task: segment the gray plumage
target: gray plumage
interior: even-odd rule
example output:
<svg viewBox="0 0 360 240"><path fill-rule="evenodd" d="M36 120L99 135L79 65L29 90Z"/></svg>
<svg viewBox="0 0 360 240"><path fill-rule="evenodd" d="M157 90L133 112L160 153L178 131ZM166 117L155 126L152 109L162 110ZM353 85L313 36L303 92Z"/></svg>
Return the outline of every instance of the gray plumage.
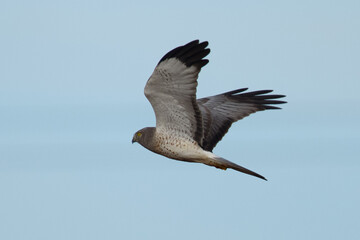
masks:
<svg viewBox="0 0 360 240"><path fill-rule="evenodd" d="M280 109L272 104L286 103L276 99L284 97L284 95L268 95L273 90L265 90L250 92L245 92L247 88L240 89L196 100L196 91L198 74L203 66L207 65L208 59L202 59L210 53L210 49L207 48L208 42L201 42L196 40L174 49L165 55L159 62L147 83L144 91L154 110L156 118L156 127L149 127L141 129L134 134L133 142L137 142L149 150L176 160L202 163L222 169L231 168L235 170L267 180L263 176L220 157L212 153L213 149L226 133L233 123L255 112L270 109Z"/></svg>

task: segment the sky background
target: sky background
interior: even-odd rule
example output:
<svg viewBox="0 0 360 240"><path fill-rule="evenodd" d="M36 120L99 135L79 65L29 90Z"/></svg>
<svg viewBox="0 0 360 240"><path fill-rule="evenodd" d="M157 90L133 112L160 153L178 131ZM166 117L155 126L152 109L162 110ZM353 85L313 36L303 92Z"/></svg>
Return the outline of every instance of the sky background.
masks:
<svg viewBox="0 0 360 240"><path fill-rule="evenodd" d="M12 240L109 239L209 239L360 239L360 95L360 2L356 0L328 1L192 1L82 1L27 1L1 0L0 5L0 239ZM288 95L283 110L259 112L235 124L214 150L216 154L264 175L268 182L230 170L224 171L203 165L173 161L153 153L130 141L134 132L146 126L154 126L155 118L151 107L143 93L144 86L160 58L167 52L194 39L207 40L212 51L208 57L210 62L199 75L198 98L248 86L251 90L274 89L275 93Z"/></svg>

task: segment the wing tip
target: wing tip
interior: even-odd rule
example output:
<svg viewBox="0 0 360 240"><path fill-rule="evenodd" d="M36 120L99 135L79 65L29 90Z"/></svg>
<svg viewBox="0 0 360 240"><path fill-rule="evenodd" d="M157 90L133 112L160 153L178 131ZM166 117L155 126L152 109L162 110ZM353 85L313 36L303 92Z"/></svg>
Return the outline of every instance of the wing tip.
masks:
<svg viewBox="0 0 360 240"><path fill-rule="evenodd" d="M209 54L211 50L207 47L209 43L206 41L201 42L197 39L190 42L182 46L177 47L170 51L161 58L158 64L158 65L162 62L168 59L174 58L178 59L188 67L195 66L200 69L207 64L208 64L209 60L203 58L205 57Z"/></svg>
<svg viewBox="0 0 360 240"><path fill-rule="evenodd" d="M227 96L227 97L232 98L235 100L254 104L258 106L258 110L276 109L280 109L282 108L275 106L271 106L274 104L284 104L288 102L286 101L278 100L278 99L286 97L286 95L276 94L267 94L273 92L273 90L260 90L256 91L244 92L249 89L247 88L243 88L235 90L234 90L223 94Z"/></svg>

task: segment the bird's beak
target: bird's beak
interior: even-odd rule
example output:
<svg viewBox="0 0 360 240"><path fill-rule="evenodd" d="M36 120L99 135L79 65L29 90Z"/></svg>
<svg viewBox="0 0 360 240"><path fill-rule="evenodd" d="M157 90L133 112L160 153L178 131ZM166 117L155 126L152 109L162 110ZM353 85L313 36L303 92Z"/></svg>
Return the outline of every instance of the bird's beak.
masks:
<svg viewBox="0 0 360 240"><path fill-rule="evenodd" d="M132 145L135 141L136 142L133 136L132 143Z"/></svg>

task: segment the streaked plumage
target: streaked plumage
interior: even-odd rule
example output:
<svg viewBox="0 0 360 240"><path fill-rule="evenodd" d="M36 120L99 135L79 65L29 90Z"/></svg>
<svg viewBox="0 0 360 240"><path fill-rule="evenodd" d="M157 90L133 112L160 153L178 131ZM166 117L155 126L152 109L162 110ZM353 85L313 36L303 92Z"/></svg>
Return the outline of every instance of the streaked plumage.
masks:
<svg viewBox="0 0 360 240"><path fill-rule="evenodd" d="M245 92L247 88L240 89L200 99L196 99L197 78L201 68L207 64L208 60L203 58L210 54L210 49L206 48L209 43L196 40L174 49L165 55L159 62L147 83L144 91L154 110L156 118L156 127L149 127L141 129L134 134L133 142L138 142L147 149L170 158L183 161L202 163L222 169L231 168L235 170L267 180L263 176L213 154L212 150L227 132L232 123L258 111L269 109L280 109L271 105L285 103L276 99L284 97L284 95L267 95L273 90L266 90L251 92Z"/></svg>

